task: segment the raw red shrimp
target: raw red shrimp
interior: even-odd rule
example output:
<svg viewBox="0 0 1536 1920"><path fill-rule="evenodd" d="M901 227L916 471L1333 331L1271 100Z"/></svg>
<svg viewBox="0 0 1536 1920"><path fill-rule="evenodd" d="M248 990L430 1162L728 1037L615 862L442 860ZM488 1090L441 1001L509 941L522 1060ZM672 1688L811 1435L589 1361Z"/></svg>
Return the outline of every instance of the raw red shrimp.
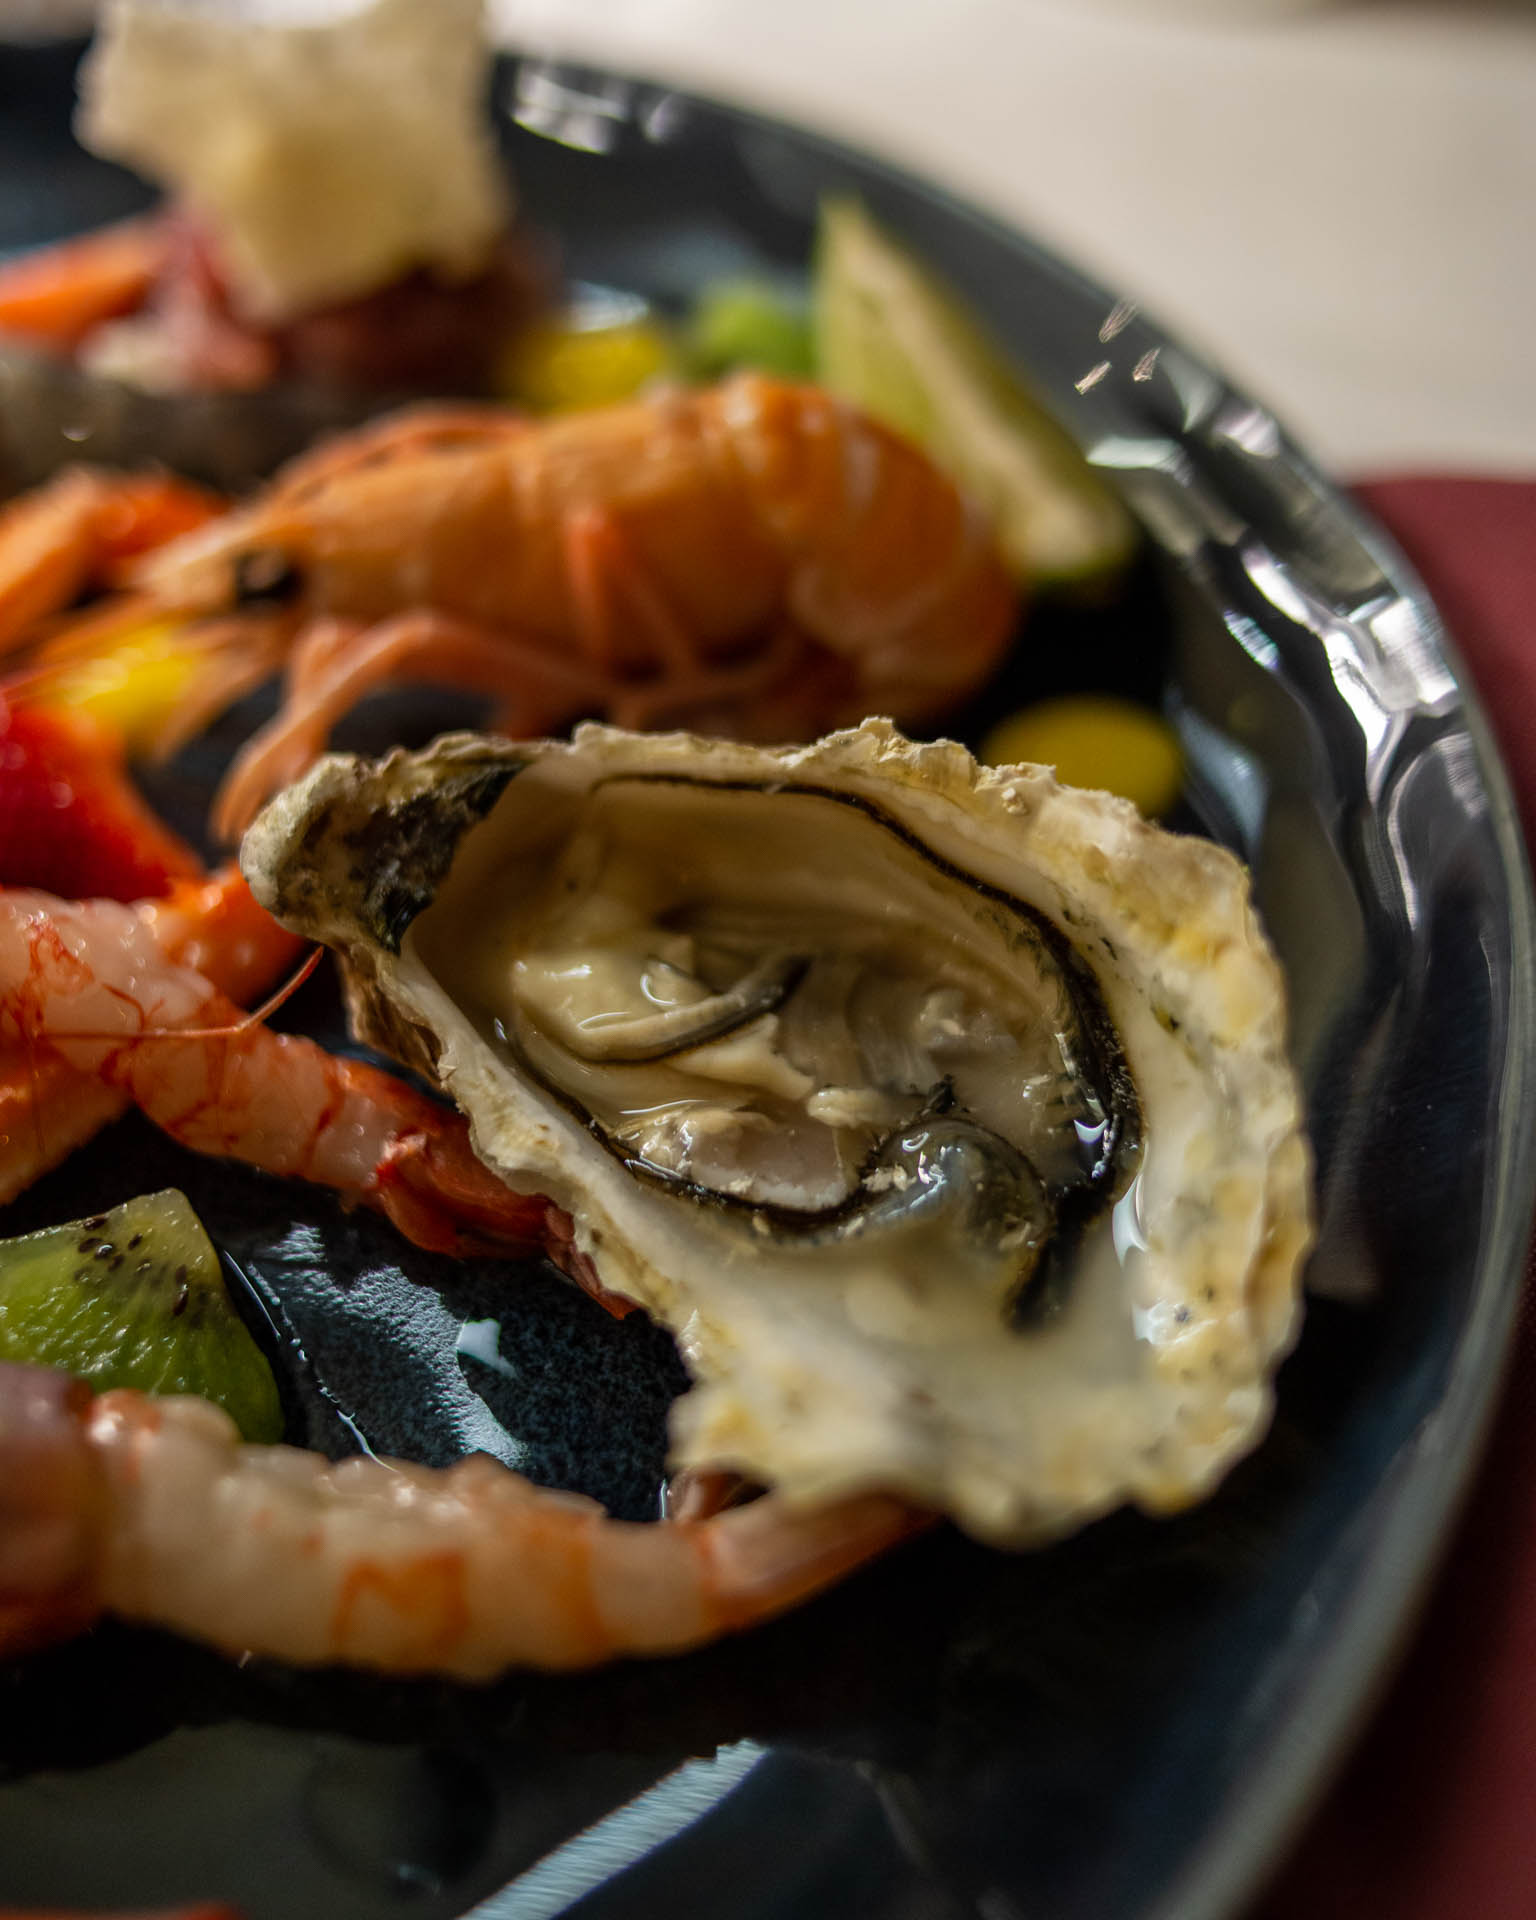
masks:
<svg viewBox="0 0 1536 1920"><path fill-rule="evenodd" d="M322 746L333 724L369 687L415 679L471 686L501 701L506 730L545 733L578 716L604 713L621 723L702 723L748 734L816 733L876 711L911 721L942 711L969 694L997 663L1013 627L1019 597L986 524L919 450L816 387L743 374L723 384L530 423L493 407L460 406L378 422L298 460L253 502L145 556L132 571L132 609L210 621L232 689L270 658L281 610L289 662L285 707L239 759L217 802L216 824L230 836ZM243 659L230 635L248 620L254 654ZM79 641L64 634L38 656L42 665Z"/></svg>
<svg viewBox="0 0 1536 1920"><path fill-rule="evenodd" d="M299 1665L340 1664L483 1681L511 1667L577 1668L628 1655L679 1652L772 1617L831 1584L927 1522L895 1499L872 1493L819 1508L791 1508L772 1495L696 1522L616 1523L589 1499L540 1489L483 1455L442 1471L360 1457L336 1463L289 1448L243 1446L230 1419L203 1401L110 1391L92 1402L80 1383L31 1369L0 1368L0 1650L77 1630L93 1609L174 1630L236 1654L252 1651Z"/></svg>
<svg viewBox="0 0 1536 1920"><path fill-rule="evenodd" d="M302 944L257 906L236 868L207 876L194 852L159 821L133 788L123 768L122 744L109 729L80 715L0 703L0 887L42 886L55 895L145 900L138 910L165 955L205 974L225 993L242 1002L267 988L300 951ZM126 1094L27 1042L0 1051L0 1203L13 1197L120 1113L128 1103Z"/></svg>
<svg viewBox="0 0 1536 1920"><path fill-rule="evenodd" d="M130 1092L41 1044L35 1034L18 1032L0 1044L0 1205L15 1197L133 1104ZM301 951L301 943L258 906L238 870L232 864L216 874L180 881L163 898L139 901L133 910L166 959L200 972L215 988L242 1003L255 996ZM6 1030L5 1015L0 1011L0 1034Z"/></svg>
<svg viewBox="0 0 1536 1920"><path fill-rule="evenodd" d="M473 1156L463 1119L367 1062L335 1057L304 1036L280 1034L251 1021L201 973L168 957L160 937L168 909L158 903L67 902L17 889L0 895L0 1051L50 1055L135 1104L172 1137L196 1151L239 1159L264 1170L321 1184L384 1213L418 1246L447 1253L551 1250L572 1260L569 1239L542 1198L514 1195Z"/></svg>
<svg viewBox="0 0 1536 1920"><path fill-rule="evenodd" d="M242 1157L270 1171L315 1179L381 1209L415 1243L438 1251L545 1249L612 1311L620 1309L572 1246L569 1221L542 1202L513 1195L472 1157L463 1122L377 1068L333 1058L313 1043L246 1022L236 1004L262 990L301 946L257 905L235 868L205 877L191 851L159 824L130 788L106 730L38 708L11 715L0 706L0 825L17 820L25 830L0 840L0 1202L11 1199L133 1103L194 1149ZM104 897L69 902L7 883L41 872L62 884L156 888L160 894L128 905Z"/></svg>

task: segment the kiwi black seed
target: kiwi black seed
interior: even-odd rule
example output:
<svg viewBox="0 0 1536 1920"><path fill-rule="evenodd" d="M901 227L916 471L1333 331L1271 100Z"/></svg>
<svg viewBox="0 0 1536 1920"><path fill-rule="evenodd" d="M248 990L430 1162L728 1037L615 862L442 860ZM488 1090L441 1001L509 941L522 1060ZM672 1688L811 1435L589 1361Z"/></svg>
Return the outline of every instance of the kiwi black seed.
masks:
<svg viewBox="0 0 1536 1920"><path fill-rule="evenodd" d="M100 1390L127 1386L152 1394L191 1393L222 1406L249 1441L270 1442L282 1438L283 1420L275 1376L231 1301L217 1254L186 1197L174 1189L130 1200L106 1213L0 1242L0 1361L52 1366L80 1375Z"/></svg>

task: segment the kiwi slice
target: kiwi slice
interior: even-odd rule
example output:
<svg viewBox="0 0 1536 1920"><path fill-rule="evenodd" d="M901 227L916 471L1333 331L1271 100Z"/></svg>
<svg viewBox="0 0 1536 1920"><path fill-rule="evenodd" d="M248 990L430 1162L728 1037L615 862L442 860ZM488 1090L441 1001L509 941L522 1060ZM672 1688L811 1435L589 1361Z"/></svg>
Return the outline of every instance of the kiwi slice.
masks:
<svg viewBox="0 0 1536 1920"><path fill-rule="evenodd" d="M57 1367L88 1379L99 1390L123 1386L154 1394L193 1394L208 1399L229 1413L248 1442L275 1442L282 1437L284 1422L274 1374L231 1301L216 1251L186 1197L175 1189L135 1198L105 1213L0 1242L0 1361Z"/></svg>

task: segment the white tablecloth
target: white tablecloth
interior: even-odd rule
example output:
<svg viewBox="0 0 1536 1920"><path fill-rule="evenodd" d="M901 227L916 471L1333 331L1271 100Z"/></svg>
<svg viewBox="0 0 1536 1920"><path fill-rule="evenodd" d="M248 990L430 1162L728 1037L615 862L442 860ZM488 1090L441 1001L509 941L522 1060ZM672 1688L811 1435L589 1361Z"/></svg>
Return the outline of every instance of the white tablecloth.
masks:
<svg viewBox="0 0 1536 1920"><path fill-rule="evenodd" d="M929 174L1032 231L1183 335L1275 408L1310 448L1341 473L1407 467L1536 473L1536 7L1476 0L1412 6L1394 0L1292 13L1252 0L1179 7L1170 0L493 0L502 33L517 44L685 83L835 133Z"/></svg>

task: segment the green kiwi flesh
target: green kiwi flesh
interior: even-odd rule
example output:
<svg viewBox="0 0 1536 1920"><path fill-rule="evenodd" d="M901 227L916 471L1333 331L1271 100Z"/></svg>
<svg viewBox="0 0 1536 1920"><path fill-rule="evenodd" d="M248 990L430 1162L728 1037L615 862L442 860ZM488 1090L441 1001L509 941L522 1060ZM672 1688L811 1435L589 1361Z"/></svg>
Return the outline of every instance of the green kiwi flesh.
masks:
<svg viewBox="0 0 1536 1920"><path fill-rule="evenodd" d="M282 1439L284 1421L275 1377L230 1299L217 1253L187 1198L177 1190L168 1190L134 1199L101 1214L0 1242L0 1361L54 1367L82 1376L100 1391L122 1386L157 1395L193 1394L214 1402L230 1415L247 1441L269 1443Z"/></svg>

